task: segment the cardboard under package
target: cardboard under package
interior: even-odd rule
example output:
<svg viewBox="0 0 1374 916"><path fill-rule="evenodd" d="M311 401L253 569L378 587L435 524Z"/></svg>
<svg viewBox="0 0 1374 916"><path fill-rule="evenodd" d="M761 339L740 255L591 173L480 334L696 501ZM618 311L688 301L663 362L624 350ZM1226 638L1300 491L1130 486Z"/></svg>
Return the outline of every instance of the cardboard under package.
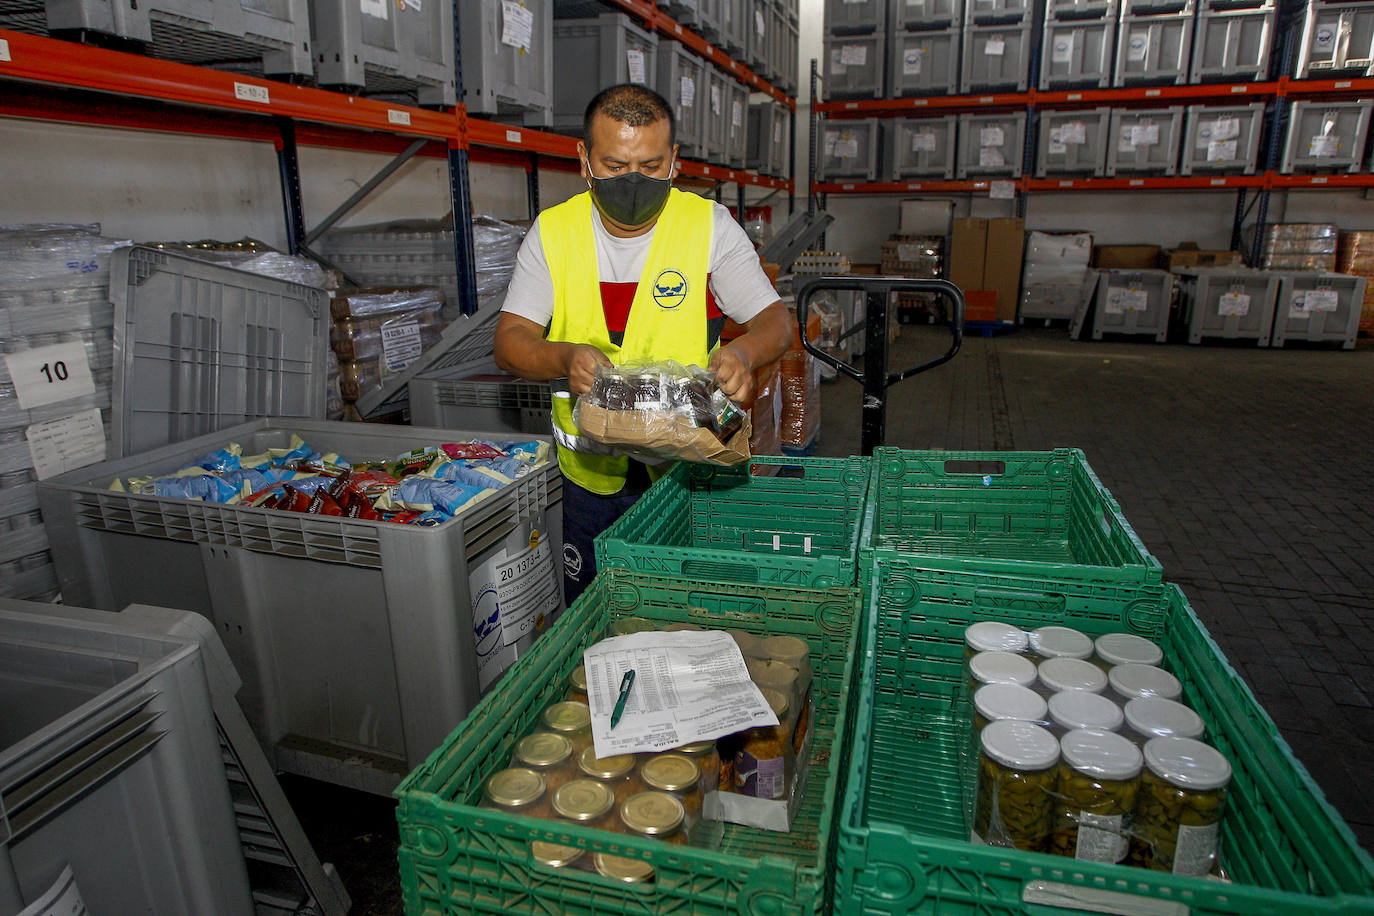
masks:
<svg viewBox="0 0 1374 916"><path fill-rule="evenodd" d="M742 425L725 444L711 430L691 425L675 411L641 410L610 410L579 400L577 407L577 425L582 434L598 442L667 458L730 466L746 462L751 458L749 446L752 428L748 413L744 413Z"/></svg>

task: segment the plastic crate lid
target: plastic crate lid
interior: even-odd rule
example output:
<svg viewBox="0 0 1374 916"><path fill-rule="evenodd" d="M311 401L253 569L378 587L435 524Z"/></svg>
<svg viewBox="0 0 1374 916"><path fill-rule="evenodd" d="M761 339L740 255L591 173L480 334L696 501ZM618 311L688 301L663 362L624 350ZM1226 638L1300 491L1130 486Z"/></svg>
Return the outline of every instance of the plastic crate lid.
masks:
<svg viewBox="0 0 1374 916"><path fill-rule="evenodd" d="M137 246L115 250L111 258L111 296L114 306L114 364L112 406L112 446L116 456L138 454L263 417L322 418L325 410L325 359L328 346L329 311L326 291L215 264L161 249Z"/></svg>

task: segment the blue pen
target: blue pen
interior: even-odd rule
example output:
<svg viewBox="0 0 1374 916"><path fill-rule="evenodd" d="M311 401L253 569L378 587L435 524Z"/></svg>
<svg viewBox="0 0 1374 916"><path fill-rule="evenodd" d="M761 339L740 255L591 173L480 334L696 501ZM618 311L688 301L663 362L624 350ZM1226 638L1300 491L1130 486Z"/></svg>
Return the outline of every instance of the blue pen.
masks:
<svg viewBox="0 0 1374 916"><path fill-rule="evenodd" d="M631 669L626 671L619 689L619 695L611 716L610 728L614 729L621 719L635 678L635 671Z"/></svg>

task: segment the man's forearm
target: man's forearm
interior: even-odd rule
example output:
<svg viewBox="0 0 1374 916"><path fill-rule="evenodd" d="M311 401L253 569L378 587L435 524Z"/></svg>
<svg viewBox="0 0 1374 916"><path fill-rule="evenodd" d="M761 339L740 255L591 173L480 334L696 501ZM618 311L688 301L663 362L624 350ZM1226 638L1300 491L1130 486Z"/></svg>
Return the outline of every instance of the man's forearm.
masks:
<svg viewBox="0 0 1374 916"><path fill-rule="evenodd" d="M792 326L786 309L779 302L771 305L748 323L746 333L729 344L746 362L753 369L764 367L780 358L792 344Z"/></svg>
<svg viewBox="0 0 1374 916"><path fill-rule="evenodd" d="M522 329L498 329L495 350L495 361L502 370L530 380L549 380L567 377L568 372L568 362L574 346L564 342L551 342Z"/></svg>

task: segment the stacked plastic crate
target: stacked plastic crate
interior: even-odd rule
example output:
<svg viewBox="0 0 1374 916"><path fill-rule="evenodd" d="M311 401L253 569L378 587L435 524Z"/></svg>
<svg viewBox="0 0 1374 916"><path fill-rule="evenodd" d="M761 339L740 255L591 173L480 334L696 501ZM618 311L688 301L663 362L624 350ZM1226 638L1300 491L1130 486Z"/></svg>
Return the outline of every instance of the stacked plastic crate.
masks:
<svg viewBox="0 0 1374 916"><path fill-rule="evenodd" d="M1270 51L1274 44L1277 9L1276 0L1199 0L1192 52L1191 83L1264 80L1271 74Z"/></svg>
<svg viewBox="0 0 1374 916"><path fill-rule="evenodd" d="M960 91L967 93L997 90L1023 92L1029 88L1030 64L1034 50L1036 5L1028 0L967 0L965 7Z"/></svg>
<svg viewBox="0 0 1374 916"><path fill-rule="evenodd" d="M1103 88L1111 85L1113 57L1120 12L1117 0L1049 0L1046 8L1039 85L1042 90L1069 88Z"/></svg>
<svg viewBox="0 0 1374 916"><path fill-rule="evenodd" d="M1337 0L1333 3L1322 0L1308 0L1304 12L1304 21L1296 75L1300 78L1364 77L1374 75L1374 4L1357 0Z"/></svg>
<svg viewBox="0 0 1374 916"><path fill-rule="evenodd" d="M884 95L887 15L885 0L826 0L824 14L823 67L825 100L857 98L878 98Z"/></svg>
<svg viewBox="0 0 1374 916"><path fill-rule="evenodd" d="M1123 0L1113 85L1118 86L1183 84L1188 81L1195 22L1194 0Z"/></svg>

